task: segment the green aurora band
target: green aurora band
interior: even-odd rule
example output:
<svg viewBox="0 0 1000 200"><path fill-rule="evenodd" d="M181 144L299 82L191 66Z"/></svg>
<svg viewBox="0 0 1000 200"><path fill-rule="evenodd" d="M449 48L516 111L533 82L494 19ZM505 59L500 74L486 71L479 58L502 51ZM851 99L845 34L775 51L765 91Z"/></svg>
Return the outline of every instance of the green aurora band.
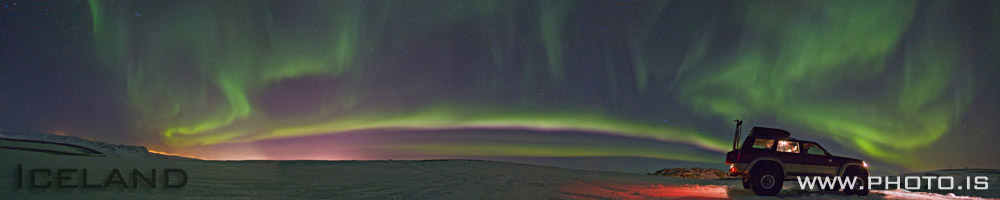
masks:
<svg viewBox="0 0 1000 200"><path fill-rule="evenodd" d="M757 3L750 5L746 29L734 58L722 64L720 69L703 75L704 79L692 82L685 88L684 96L694 99L698 108L731 117L765 114L788 124L797 124L822 133L828 133L833 139L856 146L869 155L898 164L914 164L910 158L894 152L908 152L933 142L943 135L969 105L973 91L970 74L958 74L952 70L960 65L954 52L958 52L957 36L940 34L921 34L905 41L904 34L908 29L918 29L921 33L954 28L948 26L946 13L930 12L920 19L914 19L916 5L911 1L879 1L860 4L840 2L807 2L810 12L822 13L822 23L808 17L793 17L794 13L770 12L774 10L789 10L781 4ZM840 90L846 85L865 84L875 79L887 82L879 89L884 93L844 97L830 91ZM902 54L902 73L886 73L893 54ZM914 27L910 22L916 20L926 21L922 27ZM731 90L727 92L705 92Z"/></svg>
<svg viewBox="0 0 1000 200"><path fill-rule="evenodd" d="M953 70L959 65L957 36L935 30L951 29L949 12L918 12L921 6L912 1L874 1L738 2L728 13L692 12L694 20L670 18L679 14L663 11L674 5L667 1L640 2L639 19L596 34L576 32L587 14L583 4L560 1L474 1L386 2L332 1L313 5L291 2L238 1L120 2L91 1L94 37L100 58L127 83L127 101L141 120L136 131L161 135L165 143L178 148L378 129L450 130L471 128L552 131L571 130L681 143L689 145L653 150L625 145L611 145L600 148L575 145L459 144L398 144L382 148L422 152L431 155L505 156L631 156L717 163L710 155L664 153L693 147L722 153L730 147L728 133L710 134L698 130L697 119L719 122L740 118L772 119L815 136L825 137L891 164L917 167L925 161L902 158L944 136L967 108L973 95L970 73ZM301 79L334 80L337 86L315 95L324 102L303 113L282 113L267 109L264 99L270 91L282 89L282 84ZM665 110L652 115L694 116L685 123L665 125L636 119L651 117L632 113L636 110ZM433 44L419 41L456 37L475 44ZM568 103L541 101L551 93L570 93L556 96L558 100L579 96L584 100ZM737 22L738 34L723 35L720 20ZM412 50L447 49L415 56ZM478 71L458 75L454 72L468 67ZM946 7L949 2L932 2L930 7ZM441 66L414 64L414 58ZM595 56L595 60L576 61L582 55ZM469 31L457 37L452 29ZM578 85L600 86L578 90ZM581 73L598 71L598 77ZM593 38L624 38L598 41Z"/></svg>

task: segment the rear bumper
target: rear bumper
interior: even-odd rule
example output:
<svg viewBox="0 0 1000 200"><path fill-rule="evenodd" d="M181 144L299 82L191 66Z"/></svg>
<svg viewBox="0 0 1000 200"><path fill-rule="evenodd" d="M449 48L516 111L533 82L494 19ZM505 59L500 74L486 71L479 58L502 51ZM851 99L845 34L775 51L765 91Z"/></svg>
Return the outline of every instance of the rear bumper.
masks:
<svg viewBox="0 0 1000 200"><path fill-rule="evenodd" d="M746 163L736 163L730 165L729 174L731 176L742 176L747 174L747 170L748 164Z"/></svg>

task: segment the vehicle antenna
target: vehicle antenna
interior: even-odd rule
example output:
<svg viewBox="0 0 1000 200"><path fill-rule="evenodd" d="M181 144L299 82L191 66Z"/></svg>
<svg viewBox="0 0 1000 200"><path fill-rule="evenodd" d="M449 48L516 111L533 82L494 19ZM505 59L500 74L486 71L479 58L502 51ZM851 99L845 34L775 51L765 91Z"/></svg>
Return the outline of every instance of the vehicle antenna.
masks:
<svg viewBox="0 0 1000 200"><path fill-rule="evenodd" d="M735 150L739 148L739 146L738 145L741 134L740 133L742 124L742 120L736 119L738 120L733 120L736 122L735 139L734 137L733 150Z"/></svg>

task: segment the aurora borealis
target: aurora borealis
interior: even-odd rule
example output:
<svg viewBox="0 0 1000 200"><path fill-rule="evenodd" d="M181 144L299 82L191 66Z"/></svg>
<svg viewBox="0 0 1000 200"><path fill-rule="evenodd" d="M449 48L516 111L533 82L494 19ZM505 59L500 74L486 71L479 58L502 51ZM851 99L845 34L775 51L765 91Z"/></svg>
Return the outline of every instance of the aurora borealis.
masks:
<svg viewBox="0 0 1000 200"><path fill-rule="evenodd" d="M106 141L141 144L157 150L214 159L407 159L500 157L560 158L571 157L636 157L718 165L731 144L733 119L744 119L749 126L774 126L790 130L795 138L818 141L835 154L861 157L878 166L911 170L956 166L997 167L1000 161L996 124L1000 59L1000 2L902 1L418 1L85 1L53 3L27 2L2 8L4 27L19 27L10 36L30 38L4 42L4 95L0 101L6 128L54 131ZM53 75L75 81L52 81Z"/></svg>

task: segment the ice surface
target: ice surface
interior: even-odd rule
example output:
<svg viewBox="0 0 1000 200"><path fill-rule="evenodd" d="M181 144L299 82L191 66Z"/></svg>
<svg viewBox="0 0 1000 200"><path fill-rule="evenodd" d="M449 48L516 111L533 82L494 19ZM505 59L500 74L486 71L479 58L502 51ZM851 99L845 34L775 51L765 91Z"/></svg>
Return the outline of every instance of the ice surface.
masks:
<svg viewBox="0 0 1000 200"><path fill-rule="evenodd" d="M53 142L73 143L117 155L105 157L60 155L0 148L0 198L5 199L663 199L682 198L797 199L977 199L972 197L894 190L873 191L868 197L848 196L840 192L810 191L797 189L794 182L785 182L785 189L776 197L759 197L742 187L737 179L703 180L613 172L577 170L506 162L467 160L387 161L224 161L180 160L146 155L141 147L105 144L67 137L26 136L22 134L11 136L5 132L3 137L38 138ZM130 176L125 176L130 188L114 185L108 188L16 188L17 165L25 169L55 169L59 168L88 169L88 183L102 183L113 168L122 171L176 168L184 170L188 175L187 185L181 188L150 188L144 184L132 189ZM71 173L71 181L80 181L80 176ZM42 176L39 181L53 180Z"/></svg>

